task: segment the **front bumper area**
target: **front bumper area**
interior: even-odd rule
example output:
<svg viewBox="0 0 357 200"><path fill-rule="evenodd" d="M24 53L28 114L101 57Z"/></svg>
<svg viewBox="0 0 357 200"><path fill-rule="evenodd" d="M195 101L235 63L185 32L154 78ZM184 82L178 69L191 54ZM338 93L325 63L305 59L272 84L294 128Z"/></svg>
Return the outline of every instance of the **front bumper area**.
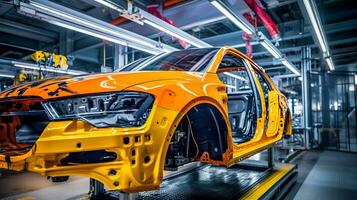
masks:
<svg viewBox="0 0 357 200"><path fill-rule="evenodd" d="M164 109L156 108L144 126L136 128L97 128L81 120L65 121L53 121L49 123L30 151L23 155L7 157L0 154L0 168L6 168L12 170L21 171L25 170L35 172L47 176L65 176L78 175L93 178L103 183L111 190L119 190L127 192L132 192L157 189L162 180L163 174L162 167L165 159L162 159L163 148L169 133L171 125L178 112ZM79 152L90 152L93 151L101 151L115 153L116 159L108 162L88 163L84 164L72 163L64 165L62 161L72 153Z"/></svg>

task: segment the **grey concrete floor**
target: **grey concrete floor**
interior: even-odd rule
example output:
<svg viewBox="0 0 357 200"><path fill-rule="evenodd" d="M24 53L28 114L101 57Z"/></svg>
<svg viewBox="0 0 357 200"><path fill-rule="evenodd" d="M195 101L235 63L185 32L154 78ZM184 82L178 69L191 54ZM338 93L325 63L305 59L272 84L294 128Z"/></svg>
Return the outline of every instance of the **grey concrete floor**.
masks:
<svg viewBox="0 0 357 200"><path fill-rule="evenodd" d="M0 178L0 199L17 199L21 198L32 199L65 199L64 197L73 195L79 192L82 194L88 192L89 184L89 179L84 178L80 177L71 177L67 182L61 183L54 183L50 180L49 180L44 176L38 174L27 172L17 173L5 171L2 171ZM46 198L51 197L53 198Z"/></svg>
<svg viewBox="0 0 357 200"><path fill-rule="evenodd" d="M357 199L357 153L348 153L329 151L324 151L319 154L319 158L318 160L308 175L298 191L294 199L299 200L310 200L322 199L326 200L351 199Z"/></svg>

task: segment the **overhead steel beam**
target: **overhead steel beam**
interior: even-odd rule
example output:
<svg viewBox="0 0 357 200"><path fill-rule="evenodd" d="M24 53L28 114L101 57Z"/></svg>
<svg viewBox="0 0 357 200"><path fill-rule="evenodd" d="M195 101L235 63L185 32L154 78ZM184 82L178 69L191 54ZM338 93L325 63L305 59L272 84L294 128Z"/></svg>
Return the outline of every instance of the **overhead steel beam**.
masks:
<svg viewBox="0 0 357 200"><path fill-rule="evenodd" d="M43 29L38 28L17 22L4 19L0 19L0 30L1 32L5 32L14 35L19 36L30 39L37 40L42 42L53 43L57 41L58 35L57 33Z"/></svg>
<svg viewBox="0 0 357 200"><path fill-rule="evenodd" d="M75 70L63 70L52 67L49 67L41 66L41 69L37 64L25 63L26 62L11 61L11 64L15 67L25 69L40 70L49 72L65 74L76 75L86 74L87 72Z"/></svg>
<svg viewBox="0 0 357 200"><path fill-rule="evenodd" d="M238 12L234 9L232 5L226 0L209 0L210 3L218 10L223 14L233 23L239 28L247 34L248 34L254 39L258 41L272 56L277 59L291 71L295 74L299 75L300 76L301 74L297 68L289 61L284 57L276 46L272 44L272 42L266 37L264 33L260 31L256 31L254 27Z"/></svg>
<svg viewBox="0 0 357 200"><path fill-rule="evenodd" d="M140 9L139 13L142 18L142 21L146 24L151 26L172 36L184 41L194 46L200 48L211 47L213 46L193 36L178 28L173 26L162 20L156 17L145 11Z"/></svg>
<svg viewBox="0 0 357 200"><path fill-rule="evenodd" d="M310 22L312 26L314 38L316 42L319 46L323 56L330 71L335 69L334 64L331 57L328 41L327 41L324 29L323 29L317 6L315 2L316 1L308 0L300 0L299 2L299 6L306 20L310 21Z"/></svg>
<svg viewBox="0 0 357 200"><path fill-rule="evenodd" d="M294 74L287 74L283 75L276 75L271 78L279 78L280 79L287 78L300 77L298 75Z"/></svg>
<svg viewBox="0 0 357 200"><path fill-rule="evenodd" d="M25 69L39 70L39 66L36 64L29 63L25 62L21 62L12 60L4 59L0 59L0 63L2 67L3 66L11 67L13 71L14 68ZM73 75L86 74L87 72L80 71L76 70L63 70L51 67L47 67L41 66L41 70L43 71L54 72L52 73L68 74Z"/></svg>
<svg viewBox="0 0 357 200"><path fill-rule="evenodd" d="M287 40L302 39L307 37L311 37L311 26L306 26L302 32L300 28L302 22L299 19L294 21L286 22L287 23L278 24L278 27L290 30L283 32L281 43ZM244 42L241 36L242 36L243 31L239 30L234 32L213 36L208 38L204 38L203 40L215 46L221 46L228 45L235 46L240 45L244 46ZM326 33L330 34L342 32L355 29L357 26L357 19L347 21L334 23L325 25ZM267 33L264 27L260 27L257 29L267 35Z"/></svg>
<svg viewBox="0 0 357 200"><path fill-rule="evenodd" d="M34 51L38 49L39 49L39 42L31 39L27 39L13 35L12 35L5 33L0 33L0 45L2 45L12 47L29 51Z"/></svg>
<svg viewBox="0 0 357 200"><path fill-rule="evenodd" d="M82 13L49 1L41 0L30 0L29 3L20 2L19 9L20 13L35 17L61 27L103 39L109 41L134 48L154 54L176 50L176 49L168 45L162 44L140 35L115 26Z"/></svg>
<svg viewBox="0 0 357 200"><path fill-rule="evenodd" d="M211 45L195 37L176 27L143 10L137 7L133 7L132 10L134 10L133 13L129 13L132 11L128 11L114 3L115 2L111 2L103 0L94 0L97 2L118 12L123 16L137 23L142 25L145 24L164 32L170 35L186 42L196 47L201 48L208 47L212 47Z"/></svg>
<svg viewBox="0 0 357 200"><path fill-rule="evenodd" d="M187 3L170 8L164 10L163 13L165 17L175 22L176 26L181 29L185 30L186 29L190 29L196 26L214 22L218 20L224 19L224 16L211 5L208 1L204 0L194 0L192 1L187 1ZM158 32L154 29L149 29L146 27L133 23L128 23L121 26L122 27L129 30L136 30L145 36L150 36L155 34ZM248 7L240 1L233 1L232 5L234 9L240 12L248 11Z"/></svg>
<svg viewBox="0 0 357 200"><path fill-rule="evenodd" d="M182 30L186 30L191 29L195 27L204 26L226 19L226 17L224 16L210 4L208 0L192 0L190 1L186 1L186 3L166 9L163 12L164 16L169 19L175 22L176 26ZM134 23L128 23L122 25L123 28L130 30L138 30L141 34L145 36L149 36L156 35L157 31L154 29L147 29L147 28ZM242 13L250 10L246 4L241 1L230 1L232 8L236 11ZM268 8L277 7L278 0L268 5ZM287 1L286 3L290 4L296 1ZM281 4L285 6L285 3Z"/></svg>
<svg viewBox="0 0 357 200"><path fill-rule="evenodd" d="M311 26L305 26L301 31L301 21L297 20L278 24L278 26L282 31L282 28L289 30L290 31L284 31L280 42L282 46L285 41L299 39L304 39L311 36ZM243 32L241 30L230 33L218 35L202 39L206 42L214 46L223 46L227 45L237 47L245 47L244 41L241 36ZM353 19L351 20L328 24L324 26L327 34L337 33L355 29L357 26L357 19ZM93 48L98 47L95 45L100 45L101 42L97 42L93 39L89 38L84 39L86 40L76 40L75 50L80 50L83 48L91 47L86 43L91 43ZM295 47L284 48L278 47L282 52L293 51L300 51L302 46L297 46ZM260 55L268 53L264 48L258 48L258 50L254 51L254 55ZM258 27L258 30L264 32L262 33L267 34L264 27ZM333 45L337 44L332 39L329 45ZM254 45L260 44L256 42L252 42L253 46ZM219 17L222 19L225 19L224 15ZM307 44L303 44L304 47ZM317 47L314 44L313 47ZM179 27L182 29L184 27Z"/></svg>
<svg viewBox="0 0 357 200"><path fill-rule="evenodd" d="M229 45L234 46L240 44L244 45L244 42L242 38L243 30L233 32L219 35L210 37L208 38L204 38L203 40L215 46L220 46ZM310 32L308 31L301 32L301 21L297 20L293 21L279 24L278 27L283 28L288 30L290 30L285 32L282 36L282 40L281 41L289 40L302 38L306 37L311 36ZM265 36L266 35L268 34L265 28L261 26L259 28L258 26L258 31L262 32Z"/></svg>

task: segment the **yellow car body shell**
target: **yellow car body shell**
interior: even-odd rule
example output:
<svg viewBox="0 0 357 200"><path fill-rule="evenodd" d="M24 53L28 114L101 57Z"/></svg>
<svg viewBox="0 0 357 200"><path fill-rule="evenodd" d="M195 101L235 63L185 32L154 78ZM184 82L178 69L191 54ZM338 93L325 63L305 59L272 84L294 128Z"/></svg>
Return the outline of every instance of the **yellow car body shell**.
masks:
<svg viewBox="0 0 357 200"><path fill-rule="evenodd" d="M258 80L254 77L258 87L262 108L262 115L257 120L257 126L255 135L250 141L237 145L233 143L228 115L226 86L219 79L216 72L220 62L225 54L231 53L244 59L253 73L253 69L262 71L254 62L238 51L230 47L223 47L218 52L205 73L176 71L158 72L120 72L90 75L86 77L62 77L26 84L0 93L0 100L21 96L35 96L46 100L73 96L122 91L134 91L151 93L155 98L151 113L143 126L130 128L97 128L80 120L51 121L47 126L31 150L22 155L7 157L0 153L0 168L20 171L25 170L35 172L47 176L64 176L79 175L93 178L103 183L111 190L118 190L130 192L158 189L163 177L165 157L172 135L184 115L195 106L204 103L214 106L222 115L226 123L228 134L228 147L221 161L212 160L207 152L202 154L198 161L229 167L250 156L269 147L286 135L291 135L291 118L286 99L277 89L264 72L262 72L273 87L273 91L269 92L269 108L278 108L274 110L269 110L269 119L273 119L274 128L267 124L263 92ZM61 166L59 161L72 152L103 150L114 152L119 156L116 160L111 162L75 165L71 166Z"/></svg>

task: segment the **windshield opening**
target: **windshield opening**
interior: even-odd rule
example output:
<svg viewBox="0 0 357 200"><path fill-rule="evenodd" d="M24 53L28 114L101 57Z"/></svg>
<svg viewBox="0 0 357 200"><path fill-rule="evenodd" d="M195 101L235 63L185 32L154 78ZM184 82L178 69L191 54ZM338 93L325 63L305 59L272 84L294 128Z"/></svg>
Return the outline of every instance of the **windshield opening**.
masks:
<svg viewBox="0 0 357 200"><path fill-rule="evenodd" d="M189 49L167 53L140 59L129 64L124 67L118 71L188 71L203 72L209 65L212 59L215 55L218 49L210 48L203 49Z"/></svg>

